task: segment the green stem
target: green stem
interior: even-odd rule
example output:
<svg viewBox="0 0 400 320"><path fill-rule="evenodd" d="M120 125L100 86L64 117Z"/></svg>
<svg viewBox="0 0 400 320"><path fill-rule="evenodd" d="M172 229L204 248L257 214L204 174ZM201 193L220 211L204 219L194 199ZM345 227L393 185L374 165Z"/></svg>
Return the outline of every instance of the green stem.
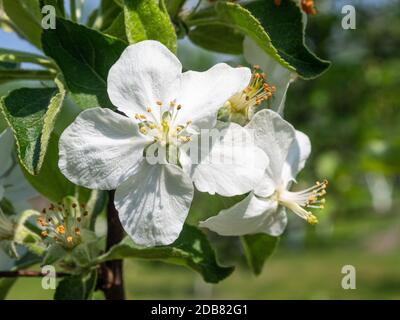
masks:
<svg viewBox="0 0 400 320"><path fill-rule="evenodd" d="M76 0L70 0L70 16L72 21L77 22L76 5Z"/></svg>
<svg viewBox="0 0 400 320"><path fill-rule="evenodd" d="M23 70L0 70L0 80L52 80L56 77L55 73L51 72L47 70L27 70L21 69Z"/></svg>
<svg viewBox="0 0 400 320"><path fill-rule="evenodd" d="M170 13L171 17L175 17L178 16L179 13L184 4L185 4L186 0L169 0L166 5L169 13Z"/></svg>

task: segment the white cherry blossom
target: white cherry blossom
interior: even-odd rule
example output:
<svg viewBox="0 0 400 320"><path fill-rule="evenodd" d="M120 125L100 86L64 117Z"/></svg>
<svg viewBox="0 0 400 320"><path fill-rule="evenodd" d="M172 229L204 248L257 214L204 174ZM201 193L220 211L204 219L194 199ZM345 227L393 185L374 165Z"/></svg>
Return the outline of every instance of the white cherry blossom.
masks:
<svg viewBox="0 0 400 320"><path fill-rule="evenodd" d="M218 64L204 72L189 71L182 73L182 67L178 59L164 46L158 42L149 40L129 46L108 72L108 94L118 113L108 109L96 108L83 111L63 133L60 139L60 153L59 166L64 175L74 183L93 189L116 190L114 202L124 229L138 245L149 246L170 244L178 237L189 210L193 196L193 184L202 191L227 195L243 194L251 190L262 175L268 162L266 155L255 144L243 145L232 153L229 165L193 163L189 160L183 147L189 143L204 130L212 129L217 124L217 111L228 98L245 87L250 80L251 74L248 68L233 68L225 64ZM240 131L246 136L246 130L235 124L230 124L223 136L228 141ZM161 154L163 161L151 162L148 157ZM222 149L217 142L208 153L217 153ZM177 159L169 159L171 149L178 154ZM218 179L214 173L231 179Z"/></svg>

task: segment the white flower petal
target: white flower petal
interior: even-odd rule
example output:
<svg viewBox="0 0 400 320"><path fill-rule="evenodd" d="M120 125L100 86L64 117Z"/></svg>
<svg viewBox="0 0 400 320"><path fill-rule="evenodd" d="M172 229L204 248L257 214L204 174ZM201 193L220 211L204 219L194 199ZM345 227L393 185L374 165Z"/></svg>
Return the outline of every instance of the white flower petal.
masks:
<svg viewBox="0 0 400 320"><path fill-rule="evenodd" d="M263 177L260 181L256 186L253 191L257 196L264 197L268 197L272 195L276 190L276 184L274 180L273 180L268 172L270 168L267 168L265 173Z"/></svg>
<svg viewBox="0 0 400 320"><path fill-rule="evenodd" d="M232 196L246 193L252 190L258 183L262 177L268 164L268 158L264 152L254 144L252 138L244 128L235 123L230 124L219 122L215 130L217 138L211 139L208 146L201 141L200 146L200 163L192 166L191 171L191 176L197 189L202 192L215 193L225 196ZM207 135L205 140L209 137Z"/></svg>
<svg viewBox="0 0 400 320"><path fill-rule="evenodd" d="M143 157L143 152L145 145L150 142L146 137L139 133L138 126L133 120L118 114L108 109L96 108L86 110L80 114L70 126L64 131L60 139L59 146L59 167L64 175L71 181L77 184L91 189L110 190L115 188L133 174L136 165Z"/></svg>
<svg viewBox="0 0 400 320"><path fill-rule="evenodd" d="M222 210L218 215L208 218L206 221L200 222L200 227L204 227L224 236L239 236L248 234L257 233L259 229L263 224L266 215L276 211L278 203L270 198L266 199L257 197L251 192L246 198L228 209Z"/></svg>
<svg viewBox="0 0 400 320"><path fill-rule="evenodd" d="M111 68L108 75L107 84L107 90L111 101L117 108L128 116L132 116L136 113L144 113L147 107L156 107L156 101L159 100L166 104L176 98L175 94L179 92L180 81L182 68L181 64L174 54L169 51L166 47L159 42L151 40L147 40L129 46L124 51L119 59ZM153 114L157 116L158 112Z"/></svg>
<svg viewBox="0 0 400 320"><path fill-rule="evenodd" d="M278 113L282 114L284 107L285 98L288 88L294 77L295 73L282 66L275 60L267 54L249 37L245 37L243 44L243 49L245 60L254 65L259 65L263 72L265 72L267 76L266 81L271 85L275 85L276 89L272 97L268 100L270 108Z"/></svg>
<svg viewBox="0 0 400 320"><path fill-rule="evenodd" d="M306 160L307 160L311 152L311 143L307 135L301 132L296 130L296 135L295 139L290 147L287 158L284 164L282 172L282 179L286 186L289 182L294 181L298 173L304 168Z"/></svg>
<svg viewBox="0 0 400 320"><path fill-rule="evenodd" d="M7 170L9 170L11 166L13 161L12 154L14 143L13 135L11 129L5 129L0 135L0 178L5 174Z"/></svg>
<svg viewBox="0 0 400 320"><path fill-rule="evenodd" d="M181 104L182 108L179 113L176 122L180 124L190 120L192 123L191 127L196 129L203 128L211 128L215 125L218 111L229 98L236 93L243 90L248 84L252 75L248 68L234 68L224 63L216 64L216 65L204 72L190 71L183 73L180 93L177 99L177 103Z"/></svg>
<svg viewBox="0 0 400 320"><path fill-rule="evenodd" d="M189 210L193 196L193 186L190 179L179 167L172 165L149 165L145 160L138 168L135 175L130 178L117 188L115 196L115 205L119 213L120 220L125 230L136 244L148 247L159 245L167 245L173 243L178 237L181 231Z"/></svg>
<svg viewBox="0 0 400 320"><path fill-rule="evenodd" d="M270 161L268 169L269 170L268 175L274 180L276 184L282 184L281 177L283 165L287 158L289 149L295 137L295 130L291 124L286 121L277 113L273 111L265 109L255 114L253 118L246 127L249 132L254 135L255 142L258 147L264 150Z"/></svg>
<svg viewBox="0 0 400 320"><path fill-rule="evenodd" d="M280 236L284 231L287 225L288 219L287 220L286 210L283 206L279 206L277 210L268 212L267 216L265 220L261 226L259 227L255 233L265 233L272 236Z"/></svg>

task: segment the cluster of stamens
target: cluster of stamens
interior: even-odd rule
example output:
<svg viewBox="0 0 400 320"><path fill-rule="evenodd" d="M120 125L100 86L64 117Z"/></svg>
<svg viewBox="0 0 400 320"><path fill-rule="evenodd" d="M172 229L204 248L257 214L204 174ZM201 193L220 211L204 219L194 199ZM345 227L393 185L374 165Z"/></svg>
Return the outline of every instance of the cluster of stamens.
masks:
<svg viewBox="0 0 400 320"><path fill-rule="evenodd" d="M245 117L246 120L249 120L257 107L270 98L276 90L275 86L269 85L266 81L266 74L260 72L258 64L253 67L252 76L249 85L243 90L239 92L234 95L226 102L224 106L227 110L230 115L230 121L236 121L237 116Z"/></svg>
<svg viewBox="0 0 400 320"><path fill-rule="evenodd" d="M286 190L279 192L278 199L279 203L284 206L288 208L311 224L317 224L318 220L316 216L312 214L312 212L305 209L313 208L324 209L326 189L329 181L325 180L322 182L317 181L314 186L298 192L291 192Z"/></svg>
<svg viewBox="0 0 400 320"><path fill-rule="evenodd" d="M144 135L149 135L157 142L164 146L171 144L176 144L185 143L191 141L191 136L188 134L186 129L190 126L191 122L190 120L184 124L175 125L176 119L179 112L182 108L182 104L177 104L175 100L171 101L166 108L161 100L157 100L156 103L159 114L160 123L150 119L156 119L156 117L149 117L145 114L135 114L135 118L138 122L140 132ZM145 110L149 114L153 114L153 108L149 106Z"/></svg>
<svg viewBox="0 0 400 320"><path fill-rule="evenodd" d="M41 233L42 238L46 240L50 243L57 243L67 249L71 249L81 243L81 232L83 220L88 214L84 204L79 205L74 202L68 209L63 203L59 203L56 205L52 204L47 208L43 209L41 214L37 221L42 230Z"/></svg>

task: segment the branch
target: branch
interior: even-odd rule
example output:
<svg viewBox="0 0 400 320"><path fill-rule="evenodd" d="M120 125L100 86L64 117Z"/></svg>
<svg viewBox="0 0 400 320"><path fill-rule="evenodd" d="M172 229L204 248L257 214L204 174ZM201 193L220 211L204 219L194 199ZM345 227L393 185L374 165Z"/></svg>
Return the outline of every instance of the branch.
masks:
<svg viewBox="0 0 400 320"><path fill-rule="evenodd" d="M48 275L48 273L43 273L40 271L24 270L20 270L18 271L0 271L0 278L5 278L24 277L43 277ZM56 272L56 277L63 277L70 276L70 274L61 272L57 273Z"/></svg>
<svg viewBox="0 0 400 320"><path fill-rule="evenodd" d="M123 279L123 264L122 260L113 260L101 264L100 269L100 279L98 286L104 293L107 300L124 300L125 298ZM123 238L124 232L121 224L119 220L118 213L114 205L114 197L115 191L109 191L109 195L107 211L107 237L106 250L108 251L111 247L120 242Z"/></svg>

